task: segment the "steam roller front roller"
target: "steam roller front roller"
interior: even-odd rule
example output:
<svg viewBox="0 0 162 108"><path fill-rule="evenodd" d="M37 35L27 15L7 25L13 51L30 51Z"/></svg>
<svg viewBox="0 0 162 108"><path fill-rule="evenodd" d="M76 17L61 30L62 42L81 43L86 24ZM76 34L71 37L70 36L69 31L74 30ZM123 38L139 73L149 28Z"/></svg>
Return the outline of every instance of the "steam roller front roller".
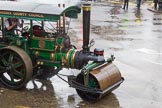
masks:
<svg viewBox="0 0 162 108"><path fill-rule="evenodd" d="M119 69L112 63L109 63L102 65L96 68L92 69L92 72L91 70L88 77L88 81L86 83L85 80L85 75L81 73L77 76L76 81L77 82L81 84L89 87L90 88L86 90L82 89L76 89L76 90L78 94L83 100L90 101L96 101L100 99L104 96L111 92L111 91L115 89L122 83L124 79L121 76ZM92 90L92 91L90 90L91 88Z"/></svg>
<svg viewBox="0 0 162 108"><path fill-rule="evenodd" d="M20 89L25 86L27 82L31 79L33 72L33 67L32 62L30 58L27 53L23 50L15 46L7 46L9 47L2 48L0 51L0 80L2 83L4 85L9 88L14 89Z"/></svg>

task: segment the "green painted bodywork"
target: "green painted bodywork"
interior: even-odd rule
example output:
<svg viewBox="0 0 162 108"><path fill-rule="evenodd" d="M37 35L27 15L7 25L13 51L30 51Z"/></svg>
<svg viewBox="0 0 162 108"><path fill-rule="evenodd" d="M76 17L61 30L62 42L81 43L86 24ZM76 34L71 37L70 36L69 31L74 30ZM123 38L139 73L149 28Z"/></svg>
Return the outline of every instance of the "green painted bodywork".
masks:
<svg viewBox="0 0 162 108"><path fill-rule="evenodd" d="M90 75L90 73L92 70L93 69L98 66L102 64L97 62L93 62L88 64L82 69L82 71L84 74L84 84L88 86L94 88L92 87L96 87L97 89L98 84L97 83L92 75Z"/></svg>
<svg viewBox="0 0 162 108"><path fill-rule="evenodd" d="M54 35L57 35L50 38L45 35L44 37L43 35L38 37L39 36L33 36L33 31L31 28L33 21L32 23L33 20L38 21L47 21L58 22L61 16L66 15L66 17L75 18L77 18L77 14L80 13L80 8L76 6L71 6L67 8L66 8L59 14L52 14L27 12L8 10L0 10L0 17L7 18L16 18L21 19L30 20L30 28L29 30L30 38L24 37L26 36L16 35L12 33L6 33L5 31L5 36L4 36L9 42L6 44L0 42L0 49L2 49L8 46L16 46L26 51L26 52L31 58L32 60L34 57L34 62L39 65L45 65L55 67L71 67L73 64L74 66L74 55L76 51L73 49L69 47L65 47L64 41L65 43L67 34L65 33L61 35L59 32ZM52 10L55 11L55 9Z"/></svg>

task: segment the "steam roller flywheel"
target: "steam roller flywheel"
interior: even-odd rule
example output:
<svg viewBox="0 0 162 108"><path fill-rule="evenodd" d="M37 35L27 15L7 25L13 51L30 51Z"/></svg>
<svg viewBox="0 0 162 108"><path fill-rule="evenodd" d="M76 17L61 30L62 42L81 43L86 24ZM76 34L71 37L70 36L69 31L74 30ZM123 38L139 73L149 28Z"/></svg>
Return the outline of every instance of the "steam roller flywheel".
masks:
<svg viewBox="0 0 162 108"><path fill-rule="evenodd" d="M88 86L88 87L92 88L96 88L101 90L104 92L102 93L97 93L85 91L77 89L76 90L78 94L83 100L90 101L96 101L100 99L104 96L111 92L111 91L115 89L122 83L124 79L122 78L119 70L113 63L109 63L109 64L104 65L91 71L89 75ZM77 77L76 80L79 83L85 85L84 82L84 75L80 73Z"/></svg>
<svg viewBox="0 0 162 108"><path fill-rule="evenodd" d="M33 73L33 67L32 62L30 58L26 52L20 48L19 48L15 46L9 46L0 50L0 80L2 83L4 85L9 88L14 89L19 89L25 86L26 84L30 79Z"/></svg>

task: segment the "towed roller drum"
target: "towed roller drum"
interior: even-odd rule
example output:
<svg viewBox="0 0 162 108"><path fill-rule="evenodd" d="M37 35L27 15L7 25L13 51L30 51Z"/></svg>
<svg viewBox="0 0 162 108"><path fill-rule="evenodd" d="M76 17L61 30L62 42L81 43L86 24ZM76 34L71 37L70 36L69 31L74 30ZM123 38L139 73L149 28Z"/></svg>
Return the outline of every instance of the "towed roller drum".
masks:
<svg viewBox="0 0 162 108"><path fill-rule="evenodd" d="M103 92L90 92L82 90L76 89L76 90L78 94L83 100L90 101L96 101L100 99L104 96L109 93L113 90L117 88L123 81L124 80L121 76L119 69L112 63L108 63L108 64L98 67L92 70L89 75L88 86L88 87L92 88L96 88L102 91ZM79 83L85 85L84 82L84 75L80 73L77 77L76 80Z"/></svg>

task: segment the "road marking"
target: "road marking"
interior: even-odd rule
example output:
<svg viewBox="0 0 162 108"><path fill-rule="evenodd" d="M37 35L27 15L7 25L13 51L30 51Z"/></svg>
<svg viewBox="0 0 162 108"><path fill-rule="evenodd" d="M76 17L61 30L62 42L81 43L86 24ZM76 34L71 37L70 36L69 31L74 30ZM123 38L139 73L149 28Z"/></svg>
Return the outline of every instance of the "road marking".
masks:
<svg viewBox="0 0 162 108"><path fill-rule="evenodd" d="M152 60L146 59L144 59L144 60L153 64L162 65L162 62L156 62Z"/></svg>
<svg viewBox="0 0 162 108"><path fill-rule="evenodd" d="M144 48L140 48L142 49L137 49L134 51L141 52L146 54L157 55L162 55L162 53L159 52L155 50Z"/></svg>

